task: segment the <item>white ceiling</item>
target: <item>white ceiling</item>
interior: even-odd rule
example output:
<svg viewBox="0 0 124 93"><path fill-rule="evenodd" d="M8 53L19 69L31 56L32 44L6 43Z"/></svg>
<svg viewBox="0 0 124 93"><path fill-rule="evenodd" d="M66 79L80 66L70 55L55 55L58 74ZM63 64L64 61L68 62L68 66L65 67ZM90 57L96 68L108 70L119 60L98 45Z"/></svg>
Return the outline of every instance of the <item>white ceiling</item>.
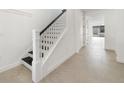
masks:
<svg viewBox="0 0 124 93"><path fill-rule="evenodd" d="M102 9L82 9L82 11L85 11L86 15L86 16L90 22L95 23L93 24L97 23L100 24L104 24L104 11L106 10Z"/></svg>

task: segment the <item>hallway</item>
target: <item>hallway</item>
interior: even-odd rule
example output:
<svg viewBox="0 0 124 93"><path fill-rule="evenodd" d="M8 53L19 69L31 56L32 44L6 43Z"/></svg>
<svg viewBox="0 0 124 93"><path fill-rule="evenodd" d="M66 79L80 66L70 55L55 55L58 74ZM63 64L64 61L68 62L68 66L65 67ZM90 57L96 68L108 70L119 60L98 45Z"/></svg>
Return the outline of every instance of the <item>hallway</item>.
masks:
<svg viewBox="0 0 124 93"><path fill-rule="evenodd" d="M54 71L51 73L40 82L49 83L85 83L89 82L93 83L106 82L106 83L113 82L124 82L124 64L117 63L115 57L116 59L116 56L114 52L110 51L105 51L104 48L104 40L103 38L97 39L99 38L92 38L92 41L90 45L81 49L79 53L74 55L63 64ZM22 66L18 66L20 67L17 67L8 71L4 72L0 74L0 82L20 82L32 82L31 79L31 73L29 70Z"/></svg>

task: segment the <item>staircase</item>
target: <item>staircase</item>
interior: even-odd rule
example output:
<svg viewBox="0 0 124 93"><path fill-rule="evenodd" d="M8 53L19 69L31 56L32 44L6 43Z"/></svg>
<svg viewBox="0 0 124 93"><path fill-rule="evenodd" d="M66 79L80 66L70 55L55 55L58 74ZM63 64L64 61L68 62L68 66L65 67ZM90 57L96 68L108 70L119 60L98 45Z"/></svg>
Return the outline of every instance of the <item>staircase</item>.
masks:
<svg viewBox="0 0 124 93"><path fill-rule="evenodd" d="M43 65L47 60L52 53L59 42L64 34L65 30L63 29L65 29L66 21L66 10L62 10L62 11L50 24L41 31L35 30L33 30L33 47L27 51L26 55L22 59L24 66L25 66L32 71L32 77L34 82L36 82L43 78L42 67Z"/></svg>

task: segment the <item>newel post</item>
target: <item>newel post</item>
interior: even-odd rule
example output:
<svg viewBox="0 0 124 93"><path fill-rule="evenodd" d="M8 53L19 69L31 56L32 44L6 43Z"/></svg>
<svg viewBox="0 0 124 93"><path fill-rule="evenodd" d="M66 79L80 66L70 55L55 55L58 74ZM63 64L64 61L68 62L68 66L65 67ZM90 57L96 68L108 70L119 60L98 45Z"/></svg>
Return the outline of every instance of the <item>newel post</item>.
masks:
<svg viewBox="0 0 124 93"><path fill-rule="evenodd" d="M40 55L40 37L39 32L34 29L32 32L33 37L32 35L33 45L33 63L37 63L39 59Z"/></svg>
<svg viewBox="0 0 124 93"><path fill-rule="evenodd" d="M40 62L40 34L37 30L33 30L32 33L33 49L33 56L32 69L32 78L33 82L37 82L41 80L42 78L42 62Z"/></svg>

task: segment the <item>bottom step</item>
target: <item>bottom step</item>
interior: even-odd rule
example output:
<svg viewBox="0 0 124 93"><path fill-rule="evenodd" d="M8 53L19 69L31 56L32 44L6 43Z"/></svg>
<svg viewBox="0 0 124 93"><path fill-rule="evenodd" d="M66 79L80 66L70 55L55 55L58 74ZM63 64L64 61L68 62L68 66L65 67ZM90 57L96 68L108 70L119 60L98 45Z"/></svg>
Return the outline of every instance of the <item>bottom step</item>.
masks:
<svg viewBox="0 0 124 93"><path fill-rule="evenodd" d="M32 71L32 66L31 66L25 62L23 61L22 60L22 64L27 68Z"/></svg>
<svg viewBox="0 0 124 93"><path fill-rule="evenodd" d="M21 59L24 61L22 61L23 65L32 71L32 64L33 58L29 56Z"/></svg>

